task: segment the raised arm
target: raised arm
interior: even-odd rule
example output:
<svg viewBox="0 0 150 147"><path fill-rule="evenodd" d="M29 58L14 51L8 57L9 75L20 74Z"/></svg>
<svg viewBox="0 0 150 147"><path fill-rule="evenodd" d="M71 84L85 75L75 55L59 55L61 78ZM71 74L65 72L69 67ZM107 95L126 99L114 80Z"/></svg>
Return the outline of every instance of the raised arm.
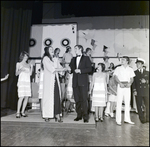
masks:
<svg viewBox="0 0 150 147"><path fill-rule="evenodd" d="M22 72L23 68L24 67L21 68L19 63L17 61L16 65L16 69L15 74L17 76Z"/></svg>

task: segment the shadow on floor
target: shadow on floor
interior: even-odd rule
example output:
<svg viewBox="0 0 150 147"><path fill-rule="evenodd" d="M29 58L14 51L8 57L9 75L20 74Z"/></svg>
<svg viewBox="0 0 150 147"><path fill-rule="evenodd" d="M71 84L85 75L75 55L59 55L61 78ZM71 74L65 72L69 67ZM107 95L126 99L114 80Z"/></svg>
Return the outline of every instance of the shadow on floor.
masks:
<svg viewBox="0 0 150 147"><path fill-rule="evenodd" d="M14 114L16 113L16 110L14 110L7 108L1 108L1 117Z"/></svg>

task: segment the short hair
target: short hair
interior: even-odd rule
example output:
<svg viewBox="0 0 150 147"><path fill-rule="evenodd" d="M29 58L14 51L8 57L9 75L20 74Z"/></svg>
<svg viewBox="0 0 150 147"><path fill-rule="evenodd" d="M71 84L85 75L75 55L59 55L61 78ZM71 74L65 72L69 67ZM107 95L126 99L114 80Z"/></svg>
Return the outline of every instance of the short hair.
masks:
<svg viewBox="0 0 150 147"><path fill-rule="evenodd" d="M60 52L60 48L55 48L54 52L54 56L59 49Z"/></svg>
<svg viewBox="0 0 150 147"><path fill-rule="evenodd" d="M130 58L128 56L124 56L121 58L125 58L127 61L129 65L130 62Z"/></svg>
<svg viewBox="0 0 150 147"><path fill-rule="evenodd" d="M66 46L66 51L64 52L68 53L71 48L70 46Z"/></svg>
<svg viewBox="0 0 150 147"><path fill-rule="evenodd" d="M82 51L80 52L84 53L84 49L82 45L75 45L75 47L77 47Z"/></svg>
<svg viewBox="0 0 150 147"><path fill-rule="evenodd" d="M99 66L100 64L102 68L102 72L105 71L105 64L103 63L98 63Z"/></svg>
<svg viewBox="0 0 150 147"><path fill-rule="evenodd" d="M143 68L146 69L146 67L147 66L143 65Z"/></svg>
<svg viewBox="0 0 150 147"><path fill-rule="evenodd" d="M88 47L87 49L86 47L86 53L91 50L92 50L92 49Z"/></svg>

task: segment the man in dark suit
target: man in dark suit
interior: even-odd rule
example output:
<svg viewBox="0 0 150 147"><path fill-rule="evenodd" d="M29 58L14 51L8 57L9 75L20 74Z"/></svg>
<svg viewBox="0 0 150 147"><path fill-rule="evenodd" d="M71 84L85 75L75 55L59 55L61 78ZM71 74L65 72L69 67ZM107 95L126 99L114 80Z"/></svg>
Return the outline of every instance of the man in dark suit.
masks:
<svg viewBox="0 0 150 147"><path fill-rule="evenodd" d="M84 56L83 53L84 50L82 46L81 45L77 45L73 48L75 49L76 57L73 57L69 65L70 69L70 73L73 73L72 85L73 89L73 93L76 105L76 108L77 116L74 120L74 121L78 121L82 119L82 117L85 123L88 122L89 117L88 114L88 89L89 79L88 75L92 70L91 62L89 57L88 56Z"/></svg>
<svg viewBox="0 0 150 147"><path fill-rule="evenodd" d="M149 122L149 71L143 70L143 65L145 62L142 58L138 58L136 61L137 70L135 71L135 75L133 84L132 87L134 96L135 94L136 100L137 108L140 121L141 121L141 123ZM143 101L146 108L145 110L146 116L146 118L144 112L142 111L142 107Z"/></svg>

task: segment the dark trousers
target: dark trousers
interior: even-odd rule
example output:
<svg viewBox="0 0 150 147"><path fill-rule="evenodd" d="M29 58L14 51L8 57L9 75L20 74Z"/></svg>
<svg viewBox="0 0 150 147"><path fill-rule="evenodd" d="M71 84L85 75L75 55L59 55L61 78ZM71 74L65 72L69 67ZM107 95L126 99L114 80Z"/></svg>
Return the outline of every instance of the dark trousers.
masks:
<svg viewBox="0 0 150 147"><path fill-rule="evenodd" d="M90 119L88 117L88 87L86 86L76 86L78 87L73 87L73 89L74 99L76 103L76 107L77 117L80 118L84 118L82 119L86 120Z"/></svg>
<svg viewBox="0 0 150 147"><path fill-rule="evenodd" d="M56 78L55 76L55 81L54 94L54 115L61 114L62 110L61 106L60 97L58 83Z"/></svg>
<svg viewBox="0 0 150 147"><path fill-rule="evenodd" d="M145 96L136 96L136 101L138 113L140 121L143 122L148 121L149 123L149 97ZM146 110L145 108L146 112L143 112L142 109L142 101L143 101L146 108Z"/></svg>

